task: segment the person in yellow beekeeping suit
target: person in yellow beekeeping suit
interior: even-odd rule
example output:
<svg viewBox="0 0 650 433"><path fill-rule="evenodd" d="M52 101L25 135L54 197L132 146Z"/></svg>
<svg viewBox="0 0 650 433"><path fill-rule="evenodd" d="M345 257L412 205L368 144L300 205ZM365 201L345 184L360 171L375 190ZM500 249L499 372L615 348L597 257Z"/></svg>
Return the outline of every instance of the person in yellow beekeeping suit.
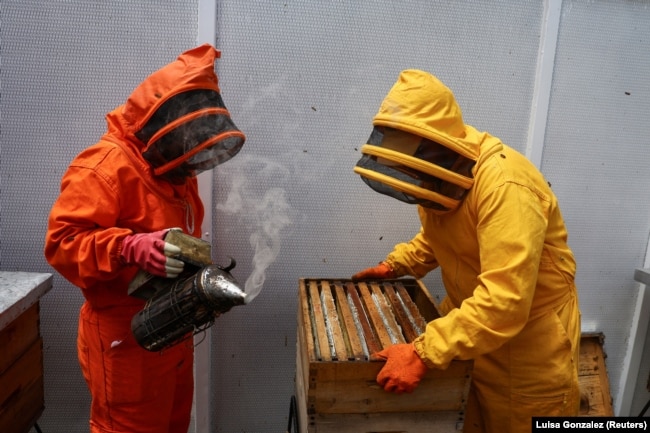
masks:
<svg viewBox="0 0 650 433"><path fill-rule="evenodd" d="M465 124L452 91L433 75L419 70L404 70L386 97L373 120L373 131L354 170L375 191L417 206L421 224L421 230L408 242L397 244L381 263L353 275L353 279L385 279L408 275L418 278L439 267L446 292L440 306L443 316L428 323L425 332L410 343L392 345L378 354L387 361L376 379L387 392L412 392L429 368L445 369L452 360L475 360L464 428L464 432L517 433L531 431L531 418L535 416L576 416L579 410L578 366L580 333L580 314L575 280L576 262L567 242L568 235L555 195L539 170L522 155L493 136Z"/></svg>

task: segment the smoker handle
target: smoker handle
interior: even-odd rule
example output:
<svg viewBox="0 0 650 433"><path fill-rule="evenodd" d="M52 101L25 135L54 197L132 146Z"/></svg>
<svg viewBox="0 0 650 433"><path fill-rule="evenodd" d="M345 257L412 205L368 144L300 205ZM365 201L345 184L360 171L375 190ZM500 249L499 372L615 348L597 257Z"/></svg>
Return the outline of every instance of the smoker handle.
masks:
<svg viewBox="0 0 650 433"><path fill-rule="evenodd" d="M295 396L291 395L290 404L289 415L288 420L287 433L299 433L298 429L297 410L297 406ZM293 430L291 429L293 425Z"/></svg>

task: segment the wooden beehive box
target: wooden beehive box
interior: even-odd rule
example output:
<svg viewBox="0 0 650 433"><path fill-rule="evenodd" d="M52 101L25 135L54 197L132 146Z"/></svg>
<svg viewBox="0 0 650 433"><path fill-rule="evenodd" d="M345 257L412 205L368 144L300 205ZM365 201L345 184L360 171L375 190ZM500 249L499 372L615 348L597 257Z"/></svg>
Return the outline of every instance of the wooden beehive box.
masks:
<svg viewBox="0 0 650 433"><path fill-rule="evenodd" d="M36 303L25 311L9 325L0 331L0 387L0 432L28 432L44 410L44 390L42 341L39 328L39 304Z"/></svg>
<svg viewBox="0 0 650 433"><path fill-rule="evenodd" d="M440 316L436 303L422 283L414 278L372 282L302 278L299 282L296 383L297 411L301 433L380 433L385 432L418 433L453 432L462 431L464 410L471 378L472 361L453 361L447 370L430 369L413 394L397 395L386 392L376 383L376 376L384 365L384 361L373 359L372 354L392 344L412 341L418 335L423 332L427 322Z"/></svg>
<svg viewBox="0 0 650 433"><path fill-rule="evenodd" d="M579 371L579 380L581 396L580 411L580 416L613 416L613 409L605 360L606 356L603 349L604 335L601 333L583 333L581 337Z"/></svg>

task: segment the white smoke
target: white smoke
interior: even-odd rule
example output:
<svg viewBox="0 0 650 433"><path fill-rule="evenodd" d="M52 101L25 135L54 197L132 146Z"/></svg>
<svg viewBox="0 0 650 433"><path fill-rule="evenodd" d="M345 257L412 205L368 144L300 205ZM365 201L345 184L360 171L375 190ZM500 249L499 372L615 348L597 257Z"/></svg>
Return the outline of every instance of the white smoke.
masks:
<svg viewBox="0 0 650 433"><path fill-rule="evenodd" d="M276 259L280 251L282 230L292 223L291 209L286 199L285 191L280 187L270 187L265 190L260 190L261 186L270 185L275 181L282 180L288 176L288 171L282 166L268 159L246 155L240 155L221 168L229 168L220 172L227 171L226 176L231 181L230 190L224 203L217 203L216 208L225 213L238 216L251 232L249 239L250 244L254 252L252 262L252 271L245 283L244 288L247 303L251 302L261 291L266 278L266 270Z"/></svg>

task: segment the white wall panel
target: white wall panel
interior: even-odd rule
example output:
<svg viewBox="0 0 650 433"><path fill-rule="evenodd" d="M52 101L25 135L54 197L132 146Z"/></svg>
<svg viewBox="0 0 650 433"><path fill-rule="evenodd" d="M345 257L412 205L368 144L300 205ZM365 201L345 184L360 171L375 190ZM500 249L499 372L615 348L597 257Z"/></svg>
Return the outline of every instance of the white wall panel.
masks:
<svg viewBox="0 0 650 433"><path fill-rule="evenodd" d="M639 287L634 280L634 268L643 267L650 228L650 190L648 186L648 164L650 160L650 142L645 130L650 114L650 56L638 54L650 52L650 9L646 2L593 2L564 0L563 5L542 168L558 195L569 230L569 240L575 251L578 263L578 283L584 330L603 332L612 393L618 407L621 376Z"/></svg>
<svg viewBox="0 0 650 433"><path fill-rule="evenodd" d="M0 56L1 60L0 79L2 88L0 103L0 181L2 186L0 201L0 267L4 271L54 272L43 258L43 244L50 207L57 196L61 177L73 157L84 148L96 142L106 129L105 114L124 101L136 85L147 75L177 57L180 52L193 46L196 42L197 10L196 1L175 2L114 0L108 1L59 0L1 0ZM54 287L41 301L41 325L44 342L45 410L39 422L42 432L88 432L89 395L78 365L76 350L77 317L82 300L81 292L55 273Z"/></svg>
<svg viewBox="0 0 650 433"><path fill-rule="evenodd" d="M296 297L299 277L345 277L384 258L395 243L410 240L419 227L415 208L373 192L352 170L372 129L371 120L402 68L421 68L438 75L454 91L463 108L466 122L490 131L521 151L525 149L544 4L537 1L526 2L416 1L399 2L355 1L260 1L242 2L233 0L219 2L217 41L224 54L218 70L222 81L223 96L236 123L249 137L240 155L216 169L214 227L216 249L222 261L230 254L239 260L234 274L243 281L251 271L252 251L248 236L261 228L256 224L264 194L275 189L282 190L292 222L279 232L280 251L275 262L270 265L262 293L249 305L237 308L218 319L213 333L215 413L216 431L279 431L286 426L290 396L294 390L296 315ZM240 185L244 202L251 201L237 213L224 212L223 207L231 198L232 184ZM440 285L433 276L428 286L440 294Z"/></svg>

